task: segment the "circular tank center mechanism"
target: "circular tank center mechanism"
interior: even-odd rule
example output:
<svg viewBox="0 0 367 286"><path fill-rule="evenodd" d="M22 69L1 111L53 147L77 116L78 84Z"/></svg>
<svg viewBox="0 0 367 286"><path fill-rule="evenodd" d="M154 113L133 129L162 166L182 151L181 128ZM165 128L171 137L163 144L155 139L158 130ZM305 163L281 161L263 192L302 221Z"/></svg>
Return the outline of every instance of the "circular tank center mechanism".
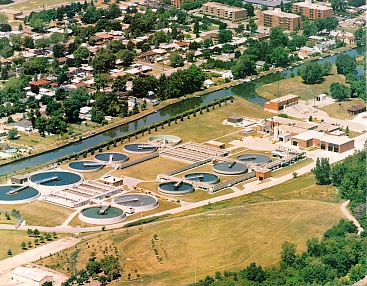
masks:
<svg viewBox="0 0 367 286"><path fill-rule="evenodd" d="M227 175L237 175L246 173L248 170L247 166L243 164L232 161L234 162L224 162L218 163L213 166L213 171L220 174Z"/></svg>
<svg viewBox="0 0 367 286"><path fill-rule="evenodd" d="M105 153L101 153L94 156L95 160L104 164L121 163L126 161L130 158L128 156L122 153L112 152L103 152Z"/></svg>
<svg viewBox="0 0 367 286"><path fill-rule="evenodd" d="M271 160L269 156L260 154L245 154L237 157L237 160L244 162L261 163L266 163L271 162Z"/></svg>
<svg viewBox="0 0 367 286"><path fill-rule="evenodd" d="M157 150L157 146L153 144L147 143L132 143L124 146L124 150L130 153L151 153Z"/></svg>
<svg viewBox="0 0 367 286"><path fill-rule="evenodd" d="M219 178L217 175L210 173L203 172L201 173L192 173L184 175L184 179L189 181L196 182L201 182L210 184L214 184L219 182Z"/></svg>
<svg viewBox="0 0 367 286"><path fill-rule="evenodd" d="M69 163L69 169L76 171L83 172L91 172L100 170L103 166L103 164L98 162L92 161L77 161L75 162Z"/></svg>
<svg viewBox="0 0 367 286"><path fill-rule="evenodd" d="M183 181L180 181L176 182L167 182L159 184L158 188L159 192L166 194L173 195L183 195L188 194L194 192L194 189L192 185L184 182Z"/></svg>

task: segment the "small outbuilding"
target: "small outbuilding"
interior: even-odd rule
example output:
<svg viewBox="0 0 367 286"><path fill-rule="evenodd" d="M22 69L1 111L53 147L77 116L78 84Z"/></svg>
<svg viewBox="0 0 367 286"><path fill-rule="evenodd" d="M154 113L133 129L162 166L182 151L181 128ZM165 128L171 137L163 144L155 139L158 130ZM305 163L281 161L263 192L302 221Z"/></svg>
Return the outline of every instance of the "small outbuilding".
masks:
<svg viewBox="0 0 367 286"><path fill-rule="evenodd" d="M365 111L366 111L366 105L355 105L357 106L352 106L349 108L348 109L348 113L354 115L361 113Z"/></svg>
<svg viewBox="0 0 367 286"><path fill-rule="evenodd" d="M241 123L243 121L243 117L239 116L230 116L227 118L227 122L230 123L234 124Z"/></svg>
<svg viewBox="0 0 367 286"><path fill-rule="evenodd" d="M317 101L322 101L326 100L327 95L325 94L320 94L316 96L315 99Z"/></svg>

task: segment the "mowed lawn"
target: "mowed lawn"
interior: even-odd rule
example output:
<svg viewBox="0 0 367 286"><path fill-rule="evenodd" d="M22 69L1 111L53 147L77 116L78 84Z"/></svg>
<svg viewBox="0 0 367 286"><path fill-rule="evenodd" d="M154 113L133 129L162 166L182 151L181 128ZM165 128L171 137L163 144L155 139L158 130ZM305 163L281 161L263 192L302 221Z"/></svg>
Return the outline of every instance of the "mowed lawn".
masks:
<svg viewBox="0 0 367 286"><path fill-rule="evenodd" d="M124 273L133 273L135 268L141 274L143 285L154 285L155 281L161 285L183 285L194 282L194 273L196 268L197 279L202 279L209 275L214 275L215 271L234 270L244 269L251 261L266 267L278 263L280 258L281 245L286 241L294 242L297 246L297 253L306 249L306 240L314 236L321 237L326 230L337 223L343 217L338 204L324 202L303 200L287 201L271 202L240 206L167 221L132 229L129 234L121 233L117 247L122 258L125 262ZM163 259L159 263L152 247L152 240L155 234L159 238L155 242L155 247L158 251L158 256Z"/></svg>
<svg viewBox="0 0 367 286"><path fill-rule="evenodd" d="M67 208L48 203L41 201L37 200L32 202L23 204L13 205L1 205L1 210L6 210L11 212L12 209L15 209L19 211L21 216L26 220L26 225L37 225L51 227L61 225L68 217L74 210Z"/></svg>
<svg viewBox="0 0 367 286"><path fill-rule="evenodd" d="M256 91L260 96L271 100L278 97L278 89L280 96L286 95L290 93L297 94L297 87L298 89L298 94L302 100L313 100L313 91L319 94L324 93L330 93L330 85L334 82L338 82L345 85L345 76L336 73L335 65L332 70L331 75L323 77L325 80L319 84L310 85L304 84L302 78L299 76L295 76L294 78L290 78L284 79L280 81L264 85L256 89Z"/></svg>

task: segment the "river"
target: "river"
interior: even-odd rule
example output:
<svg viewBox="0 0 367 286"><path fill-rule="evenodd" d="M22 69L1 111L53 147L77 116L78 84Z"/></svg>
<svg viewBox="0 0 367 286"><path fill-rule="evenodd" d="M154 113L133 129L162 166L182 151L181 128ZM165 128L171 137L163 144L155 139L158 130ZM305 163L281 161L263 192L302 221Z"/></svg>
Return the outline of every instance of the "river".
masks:
<svg viewBox="0 0 367 286"><path fill-rule="evenodd" d="M80 152L91 147L98 145L106 141L130 132L141 129L142 127L151 125L155 123L173 116L182 113L186 110L191 109L197 106L209 103L220 98L231 95L236 95L244 98L258 105L262 106L266 100L258 96L255 89L262 85L280 80L288 77L292 71L296 74L298 67L279 73L271 74L250 82L246 82L230 88L220 90L203 95L201 97L189 99L164 108L155 113L149 115L142 118L96 135L49 152L37 155L7 164L0 166L0 174L10 173L24 169L28 166L33 166L46 163L49 161L54 160L72 153ZM349 55L354 56L365 54L365 47L360 47L344 52ZM336 55L329 57L317 61L321 63L328 61L335 64Z"/></svg>

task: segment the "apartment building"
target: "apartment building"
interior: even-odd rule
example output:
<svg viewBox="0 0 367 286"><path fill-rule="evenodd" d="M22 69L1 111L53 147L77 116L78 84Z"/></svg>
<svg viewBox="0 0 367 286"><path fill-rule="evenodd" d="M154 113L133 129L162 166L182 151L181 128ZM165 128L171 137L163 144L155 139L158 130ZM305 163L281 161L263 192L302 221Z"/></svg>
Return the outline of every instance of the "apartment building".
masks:
<svg viewBox="0 0 367 286"><path fill-rule="evenodd" d="M301 28L302 26L302 17L291 13L287 13L283 12L278 8L277 8L273 10L267 10L259 13L259 25L265 27L275 27L280 26L287 30L291 31L295 31L297 28Z"/></svg>
<svg viewBox="0 0 367 286"><path fill-rule="evenodd" d="M314 20L318 18L325 18L333 16L333 9L330 7L324 6L319 4L315 4L310 1L312 0L306 0L305 2L295 3L293 5L292 9L293 13L299 13L305 16L311 20Z"/></svg>
<svg viewBox="0 0 367 286"><path fill-rule="evenodd" d="M234 21L245 18L247 15L247 10L243 8L232 7L213 2L210 2L203 4L202 9L203 14L206 14L221 18L228 19Z"/></svg>

